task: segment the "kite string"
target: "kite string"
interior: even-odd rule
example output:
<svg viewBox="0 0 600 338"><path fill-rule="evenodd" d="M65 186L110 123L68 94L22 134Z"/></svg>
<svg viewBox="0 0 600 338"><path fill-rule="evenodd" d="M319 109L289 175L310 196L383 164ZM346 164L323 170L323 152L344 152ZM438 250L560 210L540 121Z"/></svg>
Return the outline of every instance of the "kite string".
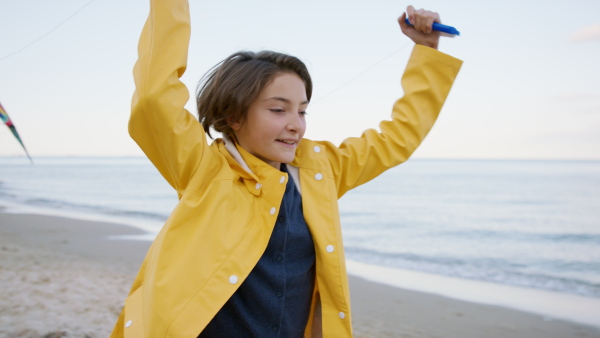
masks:
<svg viewBox="0 0 600 338"><path fill-rule="evenodd" d="M313 104L317 103L332 95L344 87L353 82L378 65L383 62L392 57L404 49L409 43L409 41L402 46L398 49L389 55L381 59L354 77L350 79L333 90L324 96L315 101ZM20 49L14 52L4 56L0 58L0 62L1 61L9 57L17 54L21 52L44 38L60 27L83 10L95 0L90 0L71 15L63 20L57 25L41 36L35 40L26 45Z"/></svg>
<svg viewBox="0 0 600 338"><path fill-rule="evenodd" d="M321 101L335 93L352 82L353 82L383 62L389 59L401 51L407 46L409 45L410 41L403 45L398 49L389 55L381 59L354 77L350 79L325 95L321 97L317 100L311 103L313 105Z"/></svg>
<svg viewBox="0 0 600 338"><path fill-rule="evenodd" d="M41 36L23 47L20 49L14 52L4 56L0 58L0 61L19 53L41 40L47 36L60 27L83 10L86 7L96 0L90 0L71 15L62 21L57 25Z"/></svg>

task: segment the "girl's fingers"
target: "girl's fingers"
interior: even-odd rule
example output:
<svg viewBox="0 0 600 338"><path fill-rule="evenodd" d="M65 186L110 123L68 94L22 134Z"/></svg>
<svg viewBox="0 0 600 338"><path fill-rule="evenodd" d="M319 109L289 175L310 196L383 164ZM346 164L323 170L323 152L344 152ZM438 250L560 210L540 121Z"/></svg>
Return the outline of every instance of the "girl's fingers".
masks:
<svg viewBox="0 0 600 338"><path fill-rule="evenodd" d="M422 19L421 15L422 9L421 9L414 12L414 26L417 31L422 31L421 23Z"/></svg>
<svg viewBox="0 0 600 338"><path fill-rule="evenodd" d="M415 10L413 6L411 5L410 5L407 7L406 14L410 22L414 25L414 12Z"/></svg>
<svg viewBox="0 0 600 338"><path fill-rule="evenodd" d="M402 29L403 30L408 26L405 21L407 14L406 13L402 13L400 17L398 18L398 22L400 26Z"/></svg>
<svg viewBox="0 0 600 338"><path fill-rule="evenodd" d="M431 33L432 31L432 27L434 20L434 16L430 15L431 16L427 16L426 23L427 29L426 33Z"/></svg>
<svg viewBox="0 0 600 338"><path fill-rule="evenodd" d="M428 34L432 32L432 26L434 22L440 22L438 13L429 11L423 9L415 10L413 6L411 5L407 7L406 14L409 19L415 30Z"/></svg>
<svg viewBox="0 0 600 338"><path fill-rule="evenodd" d="M406 13L402 13L402 15L398 18L398 22L401 30L405 35L407 35L409 30L411 29L409 25L407 24L405 20L407 17Z"/></svg>
<svg viewBox="0 0 600 338"><path fill-rule="evenodd" d="M438 13L433 12L422 9L415 10L413 6L408 6L405 13L400 16L399 21L402 32L414 42L426 46L437 49L440 34L437 32L433 32L432 26L434 22L440 22ZM407 17L410 25L406 24L404 20Z"/></svg>

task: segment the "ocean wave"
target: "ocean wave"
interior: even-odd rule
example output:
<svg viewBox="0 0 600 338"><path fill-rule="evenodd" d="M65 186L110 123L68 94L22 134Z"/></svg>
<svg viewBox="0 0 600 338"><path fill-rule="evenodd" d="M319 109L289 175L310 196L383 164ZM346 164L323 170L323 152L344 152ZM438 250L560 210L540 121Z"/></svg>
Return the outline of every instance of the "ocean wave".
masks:
<svg viewBox="0 0 600 338"><path fill-rule="evenodd" d="M89 213L103 215L129 218L140 219L146 219L164 222L168 217L168 215L143 211L127 210L123 210L102 206L97 206L70 202L59 200L40 198L19 198L19 196L12 194L8 194L5 192L0 192L0 198L1 198L10 202L28 206L43 208L56 209Z"/></svg>
<svg viewBox="0 0 600 338"><path fill-rule="evenodd" d="M551 242L555 243L562 242L594 243L595 244L600 243L600 233L596 234L590 233L550 233L528 232L521 232L512 230L508 231L478 230L469 229L468 231L440 231L435 234L438 236L463 238L476 239L482 239L495 238L505 240L522 241L529 242L534 241Z"/></svg>
<svg viewBox="0 0 600 338"><path fill-rule="evenodd" d="M346 247L346 255L348 259L369 264L430 273L460 278L484 281L521 287L526 287L590 297L600 298L600 283L590 276L571 276L567 277L558 274L554 275L549 273L553 270L573 263L566 262L544 261L538 261L534 264L525 264L499 258L485 257L463 259L455 257L446 257L426 256L410 253L383 253L379 251L356 247ZM573 271L600 271L600 262L583 263L579 262ZM541 265L547 270L534 270ZM552 269L547 268L552 265Z"/></svg>

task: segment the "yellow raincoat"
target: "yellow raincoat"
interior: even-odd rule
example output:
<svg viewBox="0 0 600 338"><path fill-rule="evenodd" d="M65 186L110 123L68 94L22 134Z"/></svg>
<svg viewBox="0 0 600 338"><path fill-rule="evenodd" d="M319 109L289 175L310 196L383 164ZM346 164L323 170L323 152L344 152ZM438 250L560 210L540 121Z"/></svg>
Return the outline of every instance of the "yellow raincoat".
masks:
<svg viewBox="0 0 600 338"><path fill-rule="evenodd" d="M111 337L196 337L248 276L267 246L289 177L230 142L219 139L208 145L202 126L184 107L189 97L188 90L179 79L185 71L190 32L190 20L187 0L152 0L150 13L139 41L139 58L134 68L135 90L129 127L131 135L164 177L177 191L180 201L153 243L142 265ZM359 138L348 138L338 147L328 142L318 142L305 139L300 144L293 162L287 167L301 191L304 215L314 241L316 256L316 280L310 319L306 329L306 336L352 337L350 303L337 200L347 192L408 159L432 127L461 65L461 61L430 48L416 45L402 80L405 96L395 103L391 120L380 123L381 133L369 129Z"/></svg>

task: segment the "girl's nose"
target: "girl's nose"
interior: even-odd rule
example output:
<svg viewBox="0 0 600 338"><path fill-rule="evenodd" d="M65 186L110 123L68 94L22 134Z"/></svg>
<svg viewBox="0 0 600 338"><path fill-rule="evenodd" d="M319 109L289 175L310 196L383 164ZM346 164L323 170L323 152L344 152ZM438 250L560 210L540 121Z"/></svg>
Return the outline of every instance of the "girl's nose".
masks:
<svg viewBox="0 0 600 338"><path fill-rule="evenodd" d="M290 114L291 116L288 121L288 125L287 126L288 130L293 131L299 133L303 132L305 127L305 123L303 115L299 114Z"/></svg>

